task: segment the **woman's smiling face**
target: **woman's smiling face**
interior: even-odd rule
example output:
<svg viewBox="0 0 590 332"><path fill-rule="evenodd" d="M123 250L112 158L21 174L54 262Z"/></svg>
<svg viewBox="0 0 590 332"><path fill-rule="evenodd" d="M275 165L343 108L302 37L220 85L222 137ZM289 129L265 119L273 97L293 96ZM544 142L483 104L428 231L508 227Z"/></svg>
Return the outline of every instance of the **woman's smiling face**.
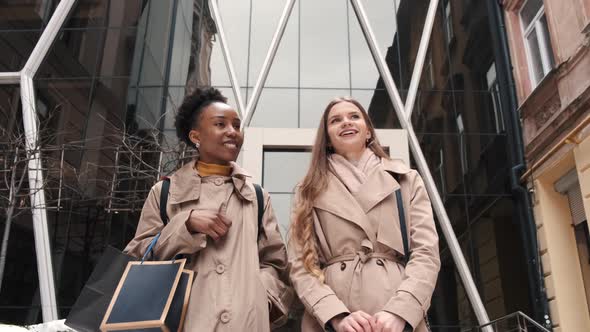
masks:
<svg viewBox="0 0 590 332"><path fill-rule="evenodd" d="M371 137L368 127L361 110L353 104L348 102L340 102L332 107L328 114L327 121L327 130L329 141L335 152L341 155L353 152L363 151L365 149L367 140Z"/></svg>
<svg viewBox="0 0 590 332"><path fill-rule="evenodd" d="M191 141L195 142L199 142L199 160L204 162L225 165L236 160L242 146L244 137L240 129L241 121L236 111L230 106L221 102L215 102L205 107L199 117L197 128L193 128L189 134Z"/></svg>

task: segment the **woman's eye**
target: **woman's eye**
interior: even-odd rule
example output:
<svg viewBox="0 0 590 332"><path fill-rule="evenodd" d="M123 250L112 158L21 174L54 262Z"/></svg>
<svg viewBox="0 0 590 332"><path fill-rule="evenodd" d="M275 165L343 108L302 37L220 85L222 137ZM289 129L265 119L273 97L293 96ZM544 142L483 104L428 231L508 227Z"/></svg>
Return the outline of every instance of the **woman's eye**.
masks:
<svg viewBox="0 0 590 332"><path fill-rule="evenodd" d="M331 124L336 123L341 119L337 118L335 118L331 120L330 123Z"/></svg>
<svg viewBox="0 0 590 332"><path fill-rule="evenodd" d="M355 114L351 116L353 117L351 118L356 119L360 119L360 115L356 114Z"/></svg>
<svg viewBox="0 0 590 332"><path fill-rule="evenodd" d="M219 122L214 125L218 127L222 127L225 125L221 122Z"/></svg>

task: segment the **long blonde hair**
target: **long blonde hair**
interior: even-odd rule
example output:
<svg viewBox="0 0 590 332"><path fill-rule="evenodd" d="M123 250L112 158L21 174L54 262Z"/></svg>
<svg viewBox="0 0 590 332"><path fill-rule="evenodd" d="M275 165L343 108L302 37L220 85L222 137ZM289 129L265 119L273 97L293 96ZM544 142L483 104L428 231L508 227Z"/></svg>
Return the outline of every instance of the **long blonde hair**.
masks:
<svg viewBox="0 0 590 332"><path fill-rule="evenodd" d="M310 166L297 191L298 202L295 207L294 216L291 226L290 235L291 233L290 241L294 240L302 247L304 268L323 281L323 274L319 264L318 253L318 249L312 215L313 203L320 193L326 189L329 169L328 157L333 151L329 143L329 139L327 129L327 121L329 113L333 106L342 102L347 102L356 106L361 112L371 135L371 140L368 146L376 155L382 158L389 159L389 158L380 145L376 135L374 127L366 111L359 102L349 97L340 97L332 100L326 107L321 118L312 150L312 156Z"/></svg>

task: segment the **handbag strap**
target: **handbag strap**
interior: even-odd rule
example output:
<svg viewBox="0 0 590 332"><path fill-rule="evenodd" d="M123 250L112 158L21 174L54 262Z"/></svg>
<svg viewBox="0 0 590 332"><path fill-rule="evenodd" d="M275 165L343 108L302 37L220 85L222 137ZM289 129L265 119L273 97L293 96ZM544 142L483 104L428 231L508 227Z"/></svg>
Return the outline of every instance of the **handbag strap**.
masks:
<svg viewBox="0 0 590 332"><path fill-rule="evenodd" d="M167 202L169 193L170 183L170 177L162 177L162 186L160 196L160 209L159 207L160 216L164 226L168 223L168 218L166 210ZM152 240L149 245L141 260L142 263L152 251L158 240L161 234L159 231Z"/></svg>
<svg viewBox="0 0 590 332"><path fill-rule="evenodd" d="M404 261L406 264L409 260L409 244L407 230L405 214L402 195L401 188L395 191L397 205L398 209L398 215L400 223L400 229L402 234L402 238L404 251Z"/></svg>
<svg viewBox="0 0 590 332"><path fill-rule="evenodd" d="M160 196L160 206L159 210L161 219L164 225L165 226L168 222L168 218L166 210L169 192L170 184L170 178L168 177L163 177L162 179L163 181Z"/></svg>
<svg viewBox="0 0 590 332"><path fill-rule="evenodd" d="M257 201L258 210L257 214L258 224L257 223L258 227L257 239L259 239L262 231L263 226L262 225L262 219L264 211L264 203L263 192L261 186L257 184L253 184L255 189Z"/></svg>
<svg viewBox="0 0 590 332"><path fill-rule="evenodd" d="M406 220L402 194L401 189L401 184L397 175L398 174L390 173L395 180L400 184L400 188L395 191L396 201L398 209L398 217L400 224L400 229L402 234L402 238L404 253L404 266L409 260L410 252Z"/></svg>

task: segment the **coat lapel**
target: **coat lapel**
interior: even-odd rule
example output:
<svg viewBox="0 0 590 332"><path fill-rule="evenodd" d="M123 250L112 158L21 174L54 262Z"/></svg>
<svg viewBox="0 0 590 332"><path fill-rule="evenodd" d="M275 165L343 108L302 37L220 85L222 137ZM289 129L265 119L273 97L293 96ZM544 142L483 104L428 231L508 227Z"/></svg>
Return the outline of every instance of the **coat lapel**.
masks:
<svg viewBox="0 0 590 332"><path fill-rule="evenodd" d="M337 177L330 172L326 190L315 200L314 207L328 212L357 225L363 230L371 242L379 242L403 254L403 245L401 239L397 204L393 193L401 187L393 175L397 174L404 175L412 170L400 160L385 160L372 172L360 191L353 195ZM393 208L391 217L385 216L381 218L378 226L376 239L373 229L369 224L368 213L381 202L387 198L391 199ZM404 194L404 202L407 203L406 199ZM406 223L409 222L406 216Z"/></svg>
<svg viewBox="0 0 590 332"><path fill-rule="evenodd" d="M377 167L369 176L367 180L362 187L364 189L352 194L362 208L364 213L366 214L384 199L390 195L400 187L398 182L387 172L383 171L382 167Z"/></svg>
<svg viewBox="0 0 590 332"><path fill-rule="evenodd" d="M397 160L382 160L382 166L385 171L381 172L385 177L389 177L395 184L391 187L392 191L384 198L389 197L392 203L393 209L386 209L387 213L391 213L391 216L381 216L377 234L377 240L378 242L391 248L403 255L404 251L401 233L401 229L399 217L399 207L397 204L394 192L401 189L404 203L404 214L406 217L406 224L409 230L409 222L407 212L408 206L407 196L400 184L394 177L395 174L402 175L409 173L412 170L401 161ZM401 181L403 184L403 179Z"/></svg>
<svg viewBox="0 0 590 332"><path fill-rule="evenodd" d="M194 200L198 200L200 196L201 178L194 168L195 161L190 161L174 173L170 178L170 191L169 200L170 204L178 204Z"/></svg>
<svg viewBox="0 0 590 332"><path fill-rule="evenodd" d="M340 180L333 174L329 171L328 178L328 184L326 190L318 196L314 203L314 207L328 212L353 223L362 229L372 241L375 239L373 232L370 232L371 227L369 227L367 217L360 205Z"/></svg>

